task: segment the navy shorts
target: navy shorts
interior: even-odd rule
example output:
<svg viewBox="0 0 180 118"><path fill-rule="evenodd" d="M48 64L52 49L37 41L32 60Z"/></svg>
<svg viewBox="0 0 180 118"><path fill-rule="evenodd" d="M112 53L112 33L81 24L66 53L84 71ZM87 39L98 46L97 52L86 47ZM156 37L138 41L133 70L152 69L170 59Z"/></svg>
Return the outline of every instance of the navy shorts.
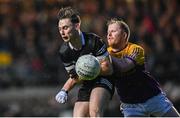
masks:
<svg viewBox="0 0 180 118"><path fill-rule="evenodd" d="M89 81L85 81L83 82L81 87L80 88L78 93L78 97L77 101L89 101L91 92L93 88L100 87L104 88L109 91L110 95L111 93L111 99L114 93L114 81L112 79L108 79L104 77L99 76L97 79Z"/></svg>

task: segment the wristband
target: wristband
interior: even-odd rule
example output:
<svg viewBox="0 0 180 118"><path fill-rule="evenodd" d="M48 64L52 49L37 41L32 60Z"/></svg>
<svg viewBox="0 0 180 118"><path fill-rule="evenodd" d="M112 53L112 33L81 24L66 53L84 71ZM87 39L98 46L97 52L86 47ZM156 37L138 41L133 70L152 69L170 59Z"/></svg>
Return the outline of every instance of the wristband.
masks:
<svg viewBox="0 0 180 118"><path fill-rule="evenodd" d="M68 95L68 91L64 90L66 89L61 89L61 91L63 91L67 93Z"/></svg>

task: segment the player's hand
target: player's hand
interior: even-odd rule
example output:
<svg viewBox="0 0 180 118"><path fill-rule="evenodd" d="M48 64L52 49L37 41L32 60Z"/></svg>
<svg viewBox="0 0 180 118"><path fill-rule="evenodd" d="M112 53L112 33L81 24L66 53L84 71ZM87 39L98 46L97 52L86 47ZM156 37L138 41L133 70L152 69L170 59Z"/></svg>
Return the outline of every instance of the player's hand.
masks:
<svg viewBox="0 0 180 118"><path fill-rule="evenodd" d="M65 104L68 100L68 92L62 89L56 96L55 98L57 102L62 103L60 104Z"/></svg>

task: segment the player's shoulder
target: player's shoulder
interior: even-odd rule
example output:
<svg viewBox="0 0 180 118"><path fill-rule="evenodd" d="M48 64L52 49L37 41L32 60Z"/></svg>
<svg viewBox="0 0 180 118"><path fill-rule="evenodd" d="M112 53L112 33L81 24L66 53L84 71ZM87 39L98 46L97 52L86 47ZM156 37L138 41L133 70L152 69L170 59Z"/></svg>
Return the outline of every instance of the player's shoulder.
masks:
<svg viewBox="0 0 180 118"><path fill-rule="evenodd" d="M137 49L143 51L144 51L143 47L139 45L134 43L128 42L128 46L130 50Z"/></svg>
<svg viewBox="0 0 180 118"><path fill-rule="evenodd" d="M100 39L102 38L98 35L94 33L90 32L89 33L87 32L83 32L84 37L90 39L95 39L93 40Z"/></svg>
<svg viewBox="0 0 180 118"><path fill-rule="evenodd" d="M69 49L68 44L65 42L63 42L60 47L59 49L59 53L62 55L68 51Z"/></svg>
<svg viewBox="0 0 180 118"><path fill-rule="evenodd" d="M62 61L66 63L68 63L71 59L72 61L72 57L74 57L73 53L71 49L68 45L69 44L65 42L63 43L62 44L59 49L59 55Z"/></svg>

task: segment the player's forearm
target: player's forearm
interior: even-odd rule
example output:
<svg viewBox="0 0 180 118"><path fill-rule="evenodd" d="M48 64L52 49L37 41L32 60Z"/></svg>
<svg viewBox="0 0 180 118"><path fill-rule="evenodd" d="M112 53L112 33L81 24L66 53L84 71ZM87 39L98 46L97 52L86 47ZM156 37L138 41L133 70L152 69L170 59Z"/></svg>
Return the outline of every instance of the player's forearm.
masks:
<svg viewBox="0 0 180 118"><path fill-rule="evenodd" d="M64 85L62 89L66 91L70 91L76 84L77 83L80 81L77 79L75 79L69 78Z"/></svg>

